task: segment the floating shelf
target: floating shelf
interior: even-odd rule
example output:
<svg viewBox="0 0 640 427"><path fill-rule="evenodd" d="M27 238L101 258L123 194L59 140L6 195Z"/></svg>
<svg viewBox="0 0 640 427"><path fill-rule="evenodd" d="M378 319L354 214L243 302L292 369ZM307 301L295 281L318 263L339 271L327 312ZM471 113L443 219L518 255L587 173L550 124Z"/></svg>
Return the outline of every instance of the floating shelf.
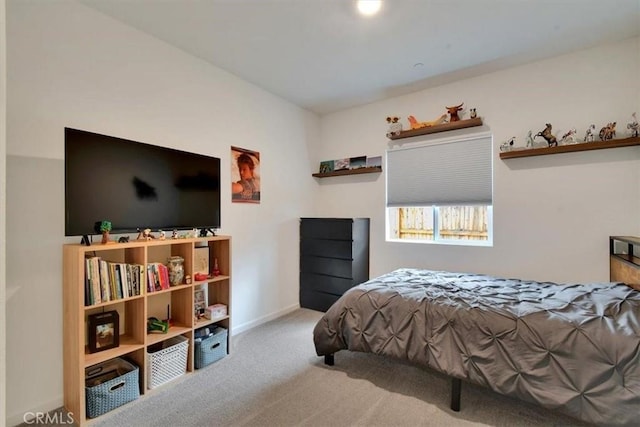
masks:
<svg viewBox="0 0 640 427"><path fill-rule="evenodd" d="M342 170L334 171L326 173L315 173L311 175L314 177L321 178L338 176L351 175L363 174L372 173L382 173L382 167L366 167L364 168L352 169L346 170Z"/></svg>
<svg viewBox="0 0 640 427"><path fill-rule="evenodd" d="M593 150L612 148L632 146L640 145L640 137L631 137L629 138L612 140L608 141L591 142L587 142L575 144L541 148L515 150L500 153L500 159L506 159L554 154Z"/></svg>
<svg viewBox="0 0 640 427"><path fill-rule="evenodd" d="M423 135L442 132L478 126L483 124L481 118L478 117L473 119L462 120L416 129L411 129L400 132L400 135L390 137L391 140L395 140L410 137Z"/></svg>

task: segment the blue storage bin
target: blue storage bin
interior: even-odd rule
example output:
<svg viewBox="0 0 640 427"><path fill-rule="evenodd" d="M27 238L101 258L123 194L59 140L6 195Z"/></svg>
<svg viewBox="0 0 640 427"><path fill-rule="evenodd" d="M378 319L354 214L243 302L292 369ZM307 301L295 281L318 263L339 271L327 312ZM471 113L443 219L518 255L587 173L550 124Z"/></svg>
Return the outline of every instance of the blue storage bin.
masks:
<svg viewBox="0 0 640 427"><path fill-rule="evenodd" d="M122 405L138 398L140 394L139 385L139 370L137 366L121 358L116 358L111 360L104 362L85 368L85 394L87 418L95 418Z"/></svg>
<svg viewBox="0 0 640 427"><path fill-rule="evenodd" d="M195 368L199 369L219 360L227 355L227 339L228 333L227 329L220 327L206 328L202 328L195 331L195 345L194 356Z"/></svg>

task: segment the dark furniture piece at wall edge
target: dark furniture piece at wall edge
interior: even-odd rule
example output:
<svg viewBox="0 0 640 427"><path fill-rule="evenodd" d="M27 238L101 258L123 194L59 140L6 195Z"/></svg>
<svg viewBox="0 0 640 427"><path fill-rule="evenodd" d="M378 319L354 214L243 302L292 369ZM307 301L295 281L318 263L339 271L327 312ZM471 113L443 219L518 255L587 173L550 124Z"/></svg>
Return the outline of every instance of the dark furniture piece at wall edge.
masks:
<svg viewBox="0 0 640 427"><path fill-rule="evenodd" d="M369 279L369 236L370 222L369 218L300 218L300 294L299 299L301 307L321 311L325 311L349 289Z"/></svg>
<svg viewBox="0 0 640 427"><path fill-rule="evenodd" d="M610 280L613 282L622 282L635 289L640 291L640 237L630 236L610 236Z"/></svg>

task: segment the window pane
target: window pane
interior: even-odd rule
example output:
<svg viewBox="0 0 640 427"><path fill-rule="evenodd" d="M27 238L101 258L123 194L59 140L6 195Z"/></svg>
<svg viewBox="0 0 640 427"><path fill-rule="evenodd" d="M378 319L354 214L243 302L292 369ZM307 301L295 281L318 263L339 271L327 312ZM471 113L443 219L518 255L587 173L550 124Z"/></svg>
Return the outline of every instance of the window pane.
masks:
<svg viewBox="0 0 640 427"><path fill-rule="evenodd" d="M393 239L412 240L434 240L434 215L432 207L402 207L400 208L388 208L389 234L389 238Z"/></svg>
<svg viewBox="0 0 640 427"><path fill-rule="evenodd" d="M438 230L440 239L451 240L488 240L489 236L488 229L489 220L487 206L441 206L437 208L438 210Z"/></svg>

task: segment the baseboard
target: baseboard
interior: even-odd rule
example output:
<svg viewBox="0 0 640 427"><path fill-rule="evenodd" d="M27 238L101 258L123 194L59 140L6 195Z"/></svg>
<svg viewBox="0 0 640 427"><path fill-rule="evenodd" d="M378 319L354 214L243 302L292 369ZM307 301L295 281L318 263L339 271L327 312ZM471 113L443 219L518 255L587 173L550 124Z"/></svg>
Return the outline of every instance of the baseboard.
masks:
<svg viewBox="0 0 640 427"><path fill-rule="evenodd" d="M295 304L275 312L251 321L237 326L232 327L232 334L235 335L243 332L253 328L267 322L283 316L292 312L300 308L299 302Z"/></svg>
<svg viewBox="0 0 640 427"><path fill-rule="evenodd" d="M63 400L61 396L59 399L53 400L47 403L41 404L29 409L23 411L23 412L7 416L6 421L6 426L16 426L23 425L27 421L32 420L38 416L42 417L45 414L58 411L63 405ZM63 421L58 424L62 425L66 420L66 418L61 418L56 421Z"/></svg>

